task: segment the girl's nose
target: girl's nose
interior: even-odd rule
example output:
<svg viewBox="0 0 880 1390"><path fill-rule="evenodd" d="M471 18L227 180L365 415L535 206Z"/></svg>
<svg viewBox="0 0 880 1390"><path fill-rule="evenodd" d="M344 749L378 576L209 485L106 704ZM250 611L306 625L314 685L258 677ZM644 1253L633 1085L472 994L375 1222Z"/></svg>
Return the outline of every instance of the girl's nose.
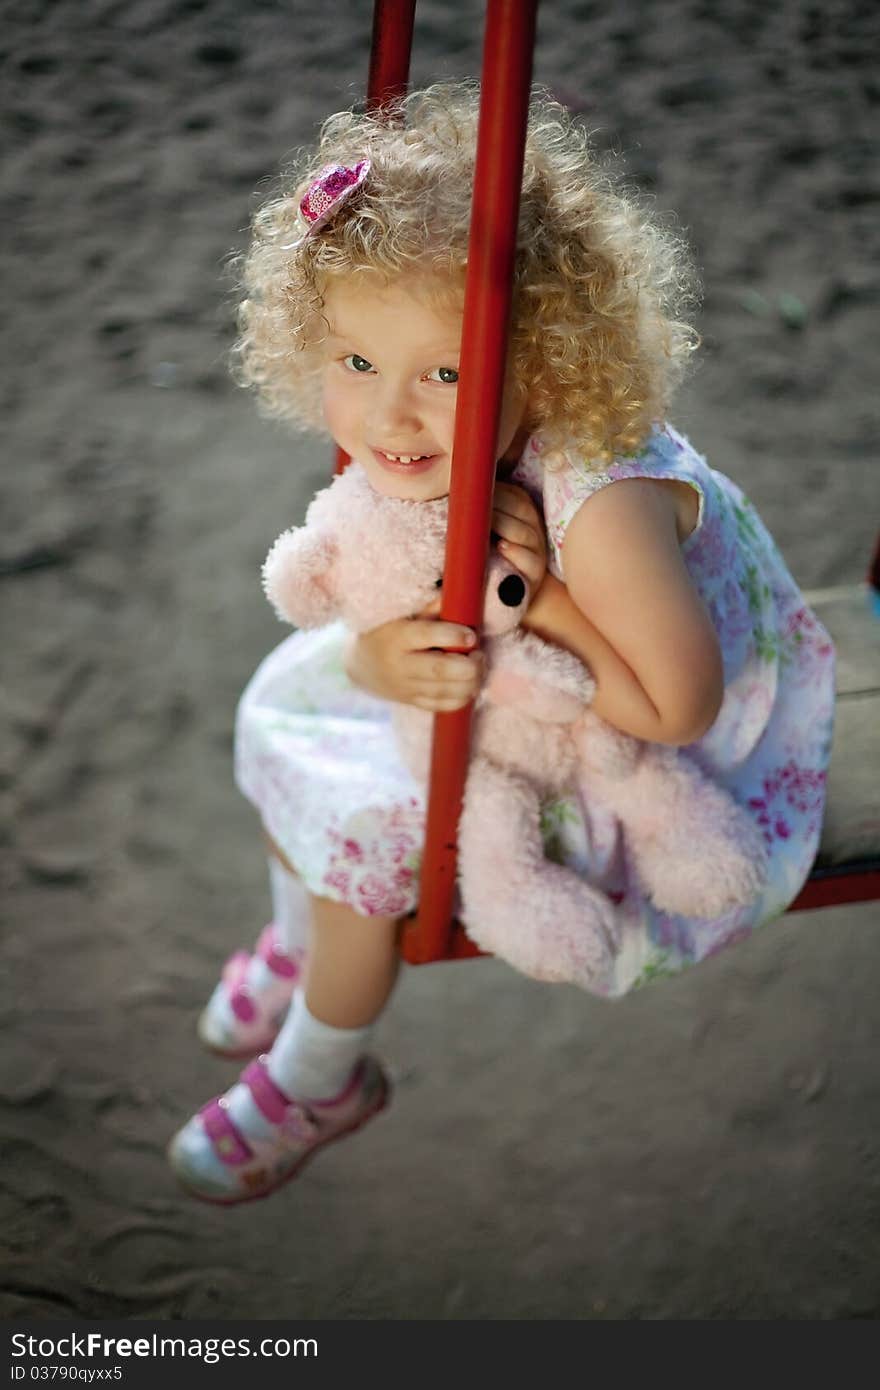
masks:
<svg viewBox="0 0 880 1390"><path fill-rule="evenodd" d="M418 413L410 392L404 387L397 387L392 383L388 383L377 393L374 399L371 424L374 430L378 430L383 437L388 436L393 437L395 433L418 426Z"/></svg>

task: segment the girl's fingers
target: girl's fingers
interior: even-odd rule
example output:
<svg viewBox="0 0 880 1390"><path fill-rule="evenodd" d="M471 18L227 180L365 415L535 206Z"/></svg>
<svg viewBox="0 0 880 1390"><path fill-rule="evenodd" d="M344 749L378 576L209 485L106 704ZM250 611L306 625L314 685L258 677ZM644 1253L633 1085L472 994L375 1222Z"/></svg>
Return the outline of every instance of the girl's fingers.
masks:
<svg viewBox="0 0 880 1390"><path fill-rule="evenodd" d="M540 514L528 496L520 489L512 489L501 494L496 490L493 505L493 528L500 534L522 543L532 543L537 547L544 547L544 525Z"/></svg>
<svg viewBox="0 0 880 1390"><path fill-rule="evenodd" d="M463 659L453 666L449 657L441 658L439 665L433 661L421 663L411 672L408 682L410 697L413 701L450 701L459 706L475 696L482 685L483 670L482 663Z"/></svg>
<svg viewBox="0 0 880 1390"><path fill-rule="evenodd" d="M546 567L546 563L543 556L539 556L530 548L505 541L499 544L499 549L502 555L526 578L535 583L539 582L543 577Z"/></svg>
<svg viewBox="0 0 880 1390"><path fill-rule="evenodd" d="M472 649L476 646L476 636L472 629L456 624L434 620L417 618L409 622L407 632L407 649L412 652L427 651L432 648L453 649L457 648Z"/></svg>
<svg viewBox="0 0 880 1390"><path fill-rule="evenodd" d="M413 683L412 698L435 703L450 702L460 706L476 696L480 688L481 683L479 679L470 679L466 681L445 681L426 680Z"/></svg>
<svg viewBox="0 0 880 1390"><path fill-rule="evenodd" d="M471 683L478 684L482 673L482 655L477 653L467 656L448 653L438 654L421 653L416 658L413 669L413 677L415 685L421 688L421 694L428 688L436 690L447 690L455 686Z"/></svg>
<svg viewBox="0 0 880 1390"><path fill-rule="evenodd" d="M493 512L492 529L500 537L514 543L525 546L535 551L542 551L544 547L543 537L534 526L505 514Z"/></svg>
<svg viewBox="0 0 880 1390"><path fill-rule="evenodd" d="M473 695L465 699L458 695L456 699L433 699L420 697L411 702L419 709L423 709L432 714L452 714L454 709L462 709L469 704Z"/></svg>
<svg viewBox="0 0 880 1390"><path fill-rule="evenodd" d="M499 514L509 516L528 525L537 532L542 533L544 528L543 516L531 498L523 489L510 485L500 484L496 488L493 498L493 509Z"/></svg>

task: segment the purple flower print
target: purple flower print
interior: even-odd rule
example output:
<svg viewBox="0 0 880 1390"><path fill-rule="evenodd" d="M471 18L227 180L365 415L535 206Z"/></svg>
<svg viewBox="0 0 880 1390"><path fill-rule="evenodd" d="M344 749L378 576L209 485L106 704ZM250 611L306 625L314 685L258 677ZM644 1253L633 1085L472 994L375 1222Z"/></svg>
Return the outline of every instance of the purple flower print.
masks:
<svg viewBox="0 0 880 1390"><path fill-rule="evenodd" d="M743 638L751 635L752 627L751 617L742 588L733 578L727 578L721 593L721 600L724 611L724 619L720 633L722 644L726 649L742 643Z"/></svg>
<svg viewBox="0 0 880 1390"><path fill-rule="evenodd" d="M799 687L816 679L816 673L833 660L834 648L828 633L808 607L801 604L786 614L782 628L783 650L788 660L793 663L795 676Z"/></svg>
<svg viewBox="0 0 880 1390"><path fill-rule="evenodd" d="M781 771L780 778L787 802L792 807L803 814L808 814L820 808L823 804L827 772L808 768L804 768L791 761Z"/></svg>
<svg viewBox="0 0 880 1390"><path fill-rule="evenodd" d="M689 553L689 564L700 573L701 579L708 581L716 581L729 574L734 562L735 554L719 515L708 513Z"/></svg>
<svg viewBox="0 0 880 1390"><path fill-rule="evenodd" d="M615 460L606 470L606 476L613 481L642 476L644 471L638 461Z"/></svg>
<svg viewBox="0 0 880 1390"><path fill-rule="evenodd" d="M753 812L768 844L772 844L774 839L787 840L792 834L792 811L798 816L815 817L820 813L824 800L826 772L802 767L792 760L763 779L763 796L749 798L747 804Z"/></svg>

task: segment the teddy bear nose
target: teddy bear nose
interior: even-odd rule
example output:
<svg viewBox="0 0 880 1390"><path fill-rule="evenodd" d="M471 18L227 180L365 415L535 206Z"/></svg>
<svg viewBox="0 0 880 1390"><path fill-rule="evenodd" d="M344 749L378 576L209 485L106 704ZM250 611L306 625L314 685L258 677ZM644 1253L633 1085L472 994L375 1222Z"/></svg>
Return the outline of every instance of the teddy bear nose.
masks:
<svg viewBox="0 0 880 1390"><path fill-rule="evenodd" d="M512 574L505 577L498 589L498 595L503 605L512 608L517 607L523 602L526 592L525 583L519 575Z"/></svg>

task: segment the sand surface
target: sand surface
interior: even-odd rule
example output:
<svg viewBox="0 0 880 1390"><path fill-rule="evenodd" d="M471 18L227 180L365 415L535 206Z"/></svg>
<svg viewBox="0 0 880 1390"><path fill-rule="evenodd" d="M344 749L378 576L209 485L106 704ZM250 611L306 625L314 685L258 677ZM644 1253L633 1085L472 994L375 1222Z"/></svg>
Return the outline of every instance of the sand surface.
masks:
<svg viewBox="0 0 880 1390"><path fill-rule="evenodd" d="M174 1189L162 1155L169 1133L234 1074L198 1049L193 1025L227 952L251 941L267 916L268 896L255 816L231 785L231 728L237 694L281 632L259 593L258 565L281 524L295 523L329 469L329 450L264 422L225 374L232 311L223 258L242 245L257 186L327 113L357 97L366 80L369 4L222 0L35 2L3 5L3 529L3 677L0 767L4 1005L0 1030L2 1313L8 1317L873 1319L880 1311L880 1093L877 1082L880 933L872 905L791 917L720 959L613 1006L531 983L494 962L409 971L379 1032L398 1090L390 1113L270 1202L226 1213L192 1203ZM674 420L752 495L805 587L859 579L877 521L877 6L867 0L767 4L752 0L625 0L611 5L558 0L543 7L535 74L625 156L632 176L688 227L706 281L703 364L683 395ZM414 82L478 71L481 4L419 3Z"/></svg>

